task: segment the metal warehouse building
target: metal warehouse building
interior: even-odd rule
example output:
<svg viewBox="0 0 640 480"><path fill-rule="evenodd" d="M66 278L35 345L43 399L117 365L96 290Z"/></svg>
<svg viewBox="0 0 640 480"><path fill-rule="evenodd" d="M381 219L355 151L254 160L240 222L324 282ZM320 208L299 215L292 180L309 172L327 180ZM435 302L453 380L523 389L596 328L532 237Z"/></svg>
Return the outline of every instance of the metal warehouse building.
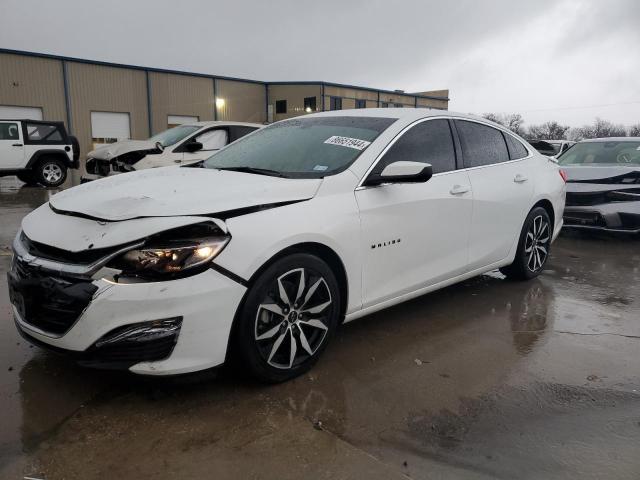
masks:
<svg viewBox="0 0 640 480"><path fill-rule="evenodd" d="M269 82L117 64L11 50L0 49L0 118L22 118L64 121L69 131L79 139L82 159L96 145L124 139L145 139L172 126L190 121L225 120L266 123L318 111L342 109L384 107L423 107L448 109L448 89L410 94L402 91L390 91L325 82Z"/></svg>

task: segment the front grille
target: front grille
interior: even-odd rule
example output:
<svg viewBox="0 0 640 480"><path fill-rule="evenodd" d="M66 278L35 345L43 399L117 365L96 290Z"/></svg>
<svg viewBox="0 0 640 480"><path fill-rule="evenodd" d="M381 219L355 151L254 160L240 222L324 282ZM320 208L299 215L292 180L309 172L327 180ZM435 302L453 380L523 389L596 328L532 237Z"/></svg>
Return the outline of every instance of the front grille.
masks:
<svg viewBox="0 0 640 480"><path fill-rule="evenodd" d="M25 249L33 256L59 262L76 264L81 265L89 265L103 258L115 250L113 247L102 249L94 249L77 252L72 252L36 242L30 239L22 232L20 236L20 240Z"/></svg>
<svg viewBox="0 0 640 480"><path fill-rule="evenodd" d="M11 301L18 311L23 321L45 332L57 335L62 335L70 329L91 301L97 288L92 282L73 278L68 278L30 265L16 258L13 263L12 269L8 274L9 291Z"/></svg>
<svg viewBox="0 0 640 480"><path fill-rule="evenodd" d="M581 193L567 192L566 197L566 206L590 206L603 204L611 201L607 199L606 192L586 193Z"/></svg>
<svg viewBox="0 0 640 480"><path fill-rule="evenodd" d="M606 223L605 220L600 213L587 211L586 212L580 211L565 211L563 218L564 224L568 226L572 225L583 226L591 226L606 227Z"/></svg>

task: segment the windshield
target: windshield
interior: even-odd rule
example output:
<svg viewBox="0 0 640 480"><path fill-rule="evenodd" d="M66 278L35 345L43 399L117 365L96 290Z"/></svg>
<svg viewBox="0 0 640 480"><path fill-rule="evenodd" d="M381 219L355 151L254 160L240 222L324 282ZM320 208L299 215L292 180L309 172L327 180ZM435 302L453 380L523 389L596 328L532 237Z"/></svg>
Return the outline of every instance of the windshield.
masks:
<svg viewBox="0 0 640 480"><path fill-rule="evenodd" d="M207 168L232 169L260 169L264 175L270 172L275 175L296 178L318 178L338 173L344 170L390 125L398 119L394 118L334 116L296 119L279 122L256 132L227 147L205 161L203 166Z"/></svg>
<svg viewBox="0 0 640 480"><path fill-rule="evenodd" d="M640 165L640 142L626 141L601 141L597 142L590 142L578 143L558 157L558 164L563 165L600 166L604 165L609 166L613 165L622 166L636 166Z"/></svg>
<svg viewBox="0 0 640 480"><path fill-rule="evenodd" d="M173 145L178 142L200 129L202 127L196 126L181 125L162 132L150 138L149 140L155 143L160 142L165 147Z"/></svg>

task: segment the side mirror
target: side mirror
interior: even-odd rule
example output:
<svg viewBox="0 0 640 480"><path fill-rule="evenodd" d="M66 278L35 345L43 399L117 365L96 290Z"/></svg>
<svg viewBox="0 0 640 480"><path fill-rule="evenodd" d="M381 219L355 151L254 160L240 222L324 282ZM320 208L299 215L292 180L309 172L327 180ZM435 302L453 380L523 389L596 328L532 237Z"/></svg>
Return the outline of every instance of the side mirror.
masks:
<svg viewBox="0 0 640 480"><path fill-rule="evenodd" d="M155 145L156 148L161 154L164 150L164 145L159 141L157 141Z"/></svg>
<svg viewBox="0 0 640 480"><path fill-rule="evenodd" d="M203 144L200 142L194 141L190 141L184 145L184 148L189 152L195 152L203 149Z"/></svg>
<svg viewBox="0 0 640 480"><path fill-rule="evenodd" d="M409 161L397 161L386 166L380 174L373 173L368 177L364 184L366 186L375 186L387 183L422 183L427 181L433 176L433 170L431 165L425 163Z"/></svg>

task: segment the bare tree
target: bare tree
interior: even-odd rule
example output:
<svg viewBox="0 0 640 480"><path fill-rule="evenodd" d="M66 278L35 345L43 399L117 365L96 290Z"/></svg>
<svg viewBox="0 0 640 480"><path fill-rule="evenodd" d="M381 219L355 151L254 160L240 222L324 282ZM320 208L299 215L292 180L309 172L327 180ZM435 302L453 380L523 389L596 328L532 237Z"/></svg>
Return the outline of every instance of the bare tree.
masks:
<svg viewBox="0 0 640 480"><path fill-rule="evenodd" d="M575 138L571 138L577 140L592 138L623 137L626 136L626 130L624 126L620 124L615 124L597 117L592 125L586 125L572 130L571 135Z"/></svg>
<svg viewBox="0 0 640 480"><path fill-rule="evenodd" d="M507 114L485 113L481 116L486 119L494 122L504 126L515 133L519 135L524 135L524 131L523 126L524 121L522 115L517 113Z"/></svg>
<svg viewBox="0 0 640 480"><path fill-rule="evenodd" d="M527 138L531 139L554 140L562 140L567 138L567 133L570 127L565 125L561 125L556 121L549 121L542 124L530 126L527 133Z"/></svg>
<svg viewBox="0 0 640 480"><path fill-rule="evenodd" d="M639 123L629 127L628 134L628 136L633 137L640 137L640 123Z"/></svg>

